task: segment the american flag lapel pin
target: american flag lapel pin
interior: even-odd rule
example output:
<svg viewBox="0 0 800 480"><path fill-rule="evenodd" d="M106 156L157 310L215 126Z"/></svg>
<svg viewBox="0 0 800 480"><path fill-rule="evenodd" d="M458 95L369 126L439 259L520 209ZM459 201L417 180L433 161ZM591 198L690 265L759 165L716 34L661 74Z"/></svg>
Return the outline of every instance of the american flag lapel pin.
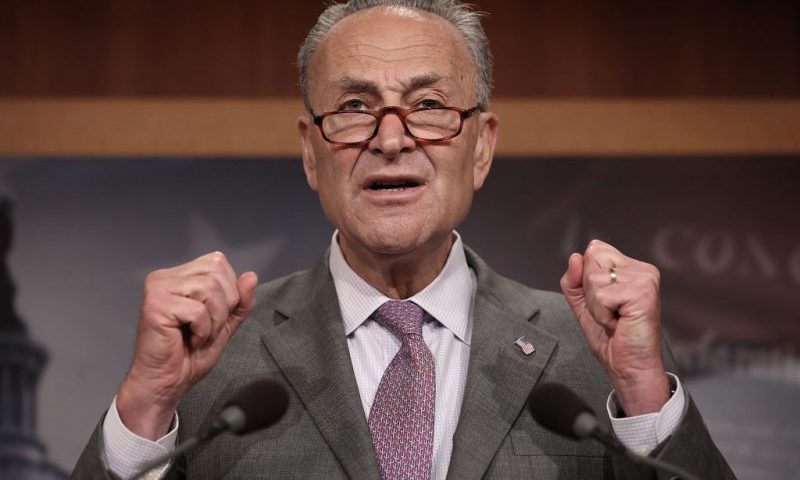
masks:
<svg viewBox="0 0 800 480"><path fill-rule="evenodd" d="M524 355L529 356L535 352L535 348L533 344L524 336L520 336L514 343L514 345L519 348Z"/></svg>

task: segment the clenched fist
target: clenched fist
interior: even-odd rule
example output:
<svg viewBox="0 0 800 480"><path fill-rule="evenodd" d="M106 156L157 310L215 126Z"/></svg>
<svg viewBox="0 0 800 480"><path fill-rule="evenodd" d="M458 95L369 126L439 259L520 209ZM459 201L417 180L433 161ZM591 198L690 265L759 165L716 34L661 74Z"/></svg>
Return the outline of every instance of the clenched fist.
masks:
<svg viewBox="0 0 800 480"><path fill-rule="evenodd" d="M214 252L177 267L153 272L146 277L134 357L129 373L118 391L117 408L125 426L138 435L153 440L161 437L169 430L175 410L187 390L210 371L233 334L255 305L253 293L258 281L255 272L247 272L238 277L222 252Z"/></svg>
<svg viewBox="0 0 800 480"><path fill-rule="evenodd" d="M609 375L623 409L630 416L659 411L669 398L669 385L662 361L659 274L658 269L651 265L628 257L612 246L599 240L592 240L583 255L574 252L570 257L567 270L561 280L561 288L580 324L589 346Z"/></svg>

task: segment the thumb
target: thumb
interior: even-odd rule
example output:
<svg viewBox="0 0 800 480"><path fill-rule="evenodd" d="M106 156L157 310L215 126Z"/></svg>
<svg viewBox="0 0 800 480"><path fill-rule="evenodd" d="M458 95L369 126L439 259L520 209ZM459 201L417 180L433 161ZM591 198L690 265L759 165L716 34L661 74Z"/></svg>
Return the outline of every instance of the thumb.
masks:
<svg viewBox="0 0 800 480"><path fill-rule="evenodd" d="M240 299L238 304L231 313L237 325L252 311L256 303L254 293L255 288L258 284L258 277L255 272L249 271L242 274L237 281L237 288L239 292Z"/></svg>
<svg viewBox="0 0 800 480"><path fill-rule="evenodd" d="M574 313L579 317L585 309L585 295L582 283L583 271L583 256L579 253L572 253L569 258L567 269L560 281L560 285L563 292Z"/></svg>

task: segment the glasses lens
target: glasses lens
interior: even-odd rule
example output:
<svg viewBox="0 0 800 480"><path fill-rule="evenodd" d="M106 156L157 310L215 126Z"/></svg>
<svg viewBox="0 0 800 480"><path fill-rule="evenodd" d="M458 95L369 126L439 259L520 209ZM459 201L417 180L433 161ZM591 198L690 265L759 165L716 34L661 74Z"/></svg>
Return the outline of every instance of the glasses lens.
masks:
<svg viewBox="0 0 800 480"><path fill-rule="evenodd" d="M332 141L346 143L357 143L362 142L370 138L375 128L376 123L376 119L371 115L363 113L342 112L326 116L322 122L322 128L326 136Z"/></svg>
<svg viewBox="0 0 800 480"><path fill-rule="evenodd" d="M459 113L453 110L441 109L429 109L413 112L407 116L406 121L408 128L412 135L419 139L432 140L439 140L453 135L458 131L461 124L461 117Z"/></svg>

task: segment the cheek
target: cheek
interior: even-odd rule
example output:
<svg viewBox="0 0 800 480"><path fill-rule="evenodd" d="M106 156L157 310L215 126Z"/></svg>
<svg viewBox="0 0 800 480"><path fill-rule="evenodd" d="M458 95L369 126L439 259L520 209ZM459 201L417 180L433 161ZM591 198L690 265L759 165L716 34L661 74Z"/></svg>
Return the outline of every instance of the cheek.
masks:
<svg viewBox="0 0 800 480"><path fill-rule="evenodd" d="M320 168L318 173L319 189L319 194L323 203L336 203L336 201L341 195L344 181L336 170L329 165L325 165Z"/></svg>
<svg viewBox="0 0 800 480"><path fill-rule="evenodd" d="M343 157L345 152L338 152L332 149L330 144L319 138L315 138L313 142L317 159L317 172L320 194L328 194L341 188L343 184L347 181L346 172L342 167L348 164L348 159Z"/></svg>
<svg viewBox="0 0 800 480"><path fill-rule="evenodd" d="M471 198L474 191L474 172L472 164L468 161L462 159L466 158L466 154L459 159L453 159L451 163L452 167L448 173L449 179L451 195L458 199Z"/></svg>
<svg viewBox="0 0 800 480"><path fill-rule="evenodd" d="M350 152L339 152L339 155L327 155L317 166L318 193L322 207L330 221L338 226L343 217L350 208L353 197L352 171L353 159L343 155Z"/></svg>
<svg viewBox="0 0 800 480"><path fill-rule="evenodd" d="M467 215L472 203L473 197L476 190L475 181L475 177L473 167L470 162L464 162L459 172L457 184L453 187L457 190L456 194L458 199L458 210L456 214L459 218L459 223Z"/></svg>
<svg viewBox="0 0 800 480"><path fill-rule="evenodd" d="M437 169L437 186L432 204L428 206L430 212L448 224L453 224L454 227L463 220L470 208L474 192L474 175L470 165L455 158L450 158L446 168Z"/></svg>

